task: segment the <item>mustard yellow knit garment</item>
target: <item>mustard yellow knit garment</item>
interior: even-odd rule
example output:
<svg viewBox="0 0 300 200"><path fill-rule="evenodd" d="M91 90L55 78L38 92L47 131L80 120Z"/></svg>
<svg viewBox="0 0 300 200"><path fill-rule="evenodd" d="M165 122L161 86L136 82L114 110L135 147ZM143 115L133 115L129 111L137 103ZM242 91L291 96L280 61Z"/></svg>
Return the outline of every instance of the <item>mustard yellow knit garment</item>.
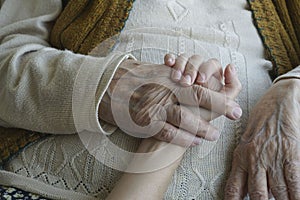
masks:
<svg viewBox="0 0 300 200"><path fill-rule="evenodd" d="M57 20L52 30L50 40L53 46L62 49L67 49L77 53L87 54L101 43L105 41L105 44L102 45L104 56L114 44L114 40L123 28L128 17L133 4L133 0L69 0L69 2Z"/></svg>
<svg viewBox="0 0 300 200"><path fill-rule="evenodd" d="M274 64L274 68L273 72L274 78L287 72L300 65L300 47L299 43L300 39L300 0L248 0L251 8L256 25L261 35L266 48L268 51L270 58Z"/></svg>
<svg viewBox="0 0 300 200"><path fill-rule="evenodd" d="M6 128L0 127L0 166L10 157L17 153L20 149L24 148L27 145L42 138L46 137L46 134L38 133L26 130L18 129Z"/></svg>

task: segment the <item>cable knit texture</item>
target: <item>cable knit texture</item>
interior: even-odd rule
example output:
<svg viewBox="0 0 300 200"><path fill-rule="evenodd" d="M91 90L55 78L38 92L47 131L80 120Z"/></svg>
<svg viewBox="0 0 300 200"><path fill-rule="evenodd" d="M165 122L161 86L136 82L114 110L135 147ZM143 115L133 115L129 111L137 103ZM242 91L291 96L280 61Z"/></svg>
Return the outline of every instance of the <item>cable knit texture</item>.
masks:
<svg viewBox="0 0 300 200"><path fill-rule="evenodd" d="M100 43L106 41L106 47L103 51L102 55L106 55L108 50L113 46L115 42L112 38L120 33L123 28L128 17L134 0L112 0L114 1L100 0L89 1L87 0L69 0L62 12L56 21L54 26L51 32L50 39L52 45L60 49L68 49L74 52L85 54L87 54ZM106 39L110 38L110 40Z"/></svg>
<svg viewBox="0 0 300 200"><path fill-rule="evenodd" d="M265 44L270 56L270 59L274 62L273 75L276 77L280 75L284 74L296 67L300 64L300 15L299 11L300 7L300 0L291 0L287 1L283 0L248 0L251 6L256 24Z"/></svg>

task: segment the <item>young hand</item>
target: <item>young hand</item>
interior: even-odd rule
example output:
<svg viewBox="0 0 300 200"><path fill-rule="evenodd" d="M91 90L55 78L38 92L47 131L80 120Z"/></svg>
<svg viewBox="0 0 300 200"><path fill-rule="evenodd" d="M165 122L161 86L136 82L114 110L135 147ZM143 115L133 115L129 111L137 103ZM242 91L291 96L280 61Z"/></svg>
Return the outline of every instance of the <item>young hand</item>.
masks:
<svg viewBox="0 0 300 200"><path fill-rule="evenodd" d="M164 59L165 65L166 65L172 68L171 79L176 82L178 82L183 86L190 86L193 84L197 84L212 90L216 91L220 91L223 87L223 72L221 64L218 60L214 58L204 61L203 57L199 55L194 55L190 57L186 54L180 54L177 58L172 54L166 54ZM229 74L227 73L225 76Z"/></svg>

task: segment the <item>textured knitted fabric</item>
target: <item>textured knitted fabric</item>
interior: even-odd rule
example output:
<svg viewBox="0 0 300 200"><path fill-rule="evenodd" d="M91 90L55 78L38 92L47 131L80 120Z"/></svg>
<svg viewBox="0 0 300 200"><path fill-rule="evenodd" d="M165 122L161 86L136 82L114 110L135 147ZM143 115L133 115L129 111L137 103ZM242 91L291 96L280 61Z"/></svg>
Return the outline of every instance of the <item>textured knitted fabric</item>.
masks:
<svg viewBox="0 0 300 200"><path fill-rule="evenodd" d="M46 137L46 134L38 133L31 131L19 129L9 128L0 127L0 165L2 165L5 161L27 145L32 142L36 141L39 139Z"/></svg>
<svg viewBox="0 0 300 200"><path fill-rule="evenodd" d="M249 0L256 24L261 35L265 45L269 53L271 59L274 65L273 76L277 77L278 76L286 73L296 67L300 64L300 11L300 0Z"/></svg>
<svg viewBox="0 0 300 200"><path fill-rule="evenodd" d="M51 33L50 40L53 46L62 49L68 49L77 53L87 54L99 44L103 42L107 39L111 39L105 43L106 47L102 54L106 55L108 50L113 46L114 42L111 38L119 34L123 28L128 17L134 0L95 0L91 1L87 0L70 0L56 21Z"/></svg>

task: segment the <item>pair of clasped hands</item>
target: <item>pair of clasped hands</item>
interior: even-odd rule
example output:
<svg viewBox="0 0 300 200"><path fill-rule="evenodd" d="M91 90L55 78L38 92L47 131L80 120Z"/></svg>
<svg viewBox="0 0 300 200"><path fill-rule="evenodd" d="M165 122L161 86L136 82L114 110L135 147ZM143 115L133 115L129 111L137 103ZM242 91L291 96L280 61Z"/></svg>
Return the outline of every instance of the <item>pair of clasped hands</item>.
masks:
<svg viewBox="0 0 300 200"><path fill-rule="evenodd" d="M229 64L223 72L220 62L214 58L204 61L202 57L198 55L188 56L184 54L177 56L167 54L165 58L165 65L159 65L141 62L129 59L122 62L115 75L100 105L99 117L105 121L118 126L123 130L134 131L129 124L128 118L123 116L124 121L119 119L115 121L114 115L129 111L130 117L135 124L148 129L141 129L140 136L146 138L148 134L159 140L176 144L182 146L195 146L200 144L203 139L213 141L219 139L220 131L208 122L222 115L233 120L239 119L242 114L241 108L234 100L242 89L241 84L238 78L235 66ZM289 78L280 80L273 85L255 106L252 111L245 131L233 155L232 170L227 182L225 194L225 199L243 199L248 192L251 199L267 199L272 195L277 199L300 199L300 100L300 79ZM162 127L153 134L151 127ZM127 96L131 96L129 101L123 101ZM200 108L201 112L192 112ZM113 94L117 90L117 95Z"/></svg>
<svg viewBox="0 0 300 200"><path fill-rule="evenodd" d="M101 102L105 101L100 108L101 111L108 110L104 113L109 113L111 109L118 110L113 114L118 115L127 110L122 110L123 105L127 102L122 101L130 96L129 105L125 106L130 113L130 118L134 122L122 122L107 114L104 120L131 132L135 131L136 125L134 128L124 127L130 124L135 123L140 126L148 126L145 130L149 130L149 133L141 131L134 136L147 138L151 133L154 138L182 146L199 145L203 138L212 141L219 139L220 131L208 122L222 114L231 119L239 119L242 114L242 110L238 104L233 100L241 90L241 84L238 79L235 67L232 64L227 66L223 75L223 70L220 62L216 59L210 59L206 61L199 55L194 55L189 57L185 54L181 54L176 58L170 53L165 56L165 65L159 65L144 63L130 59L123 62L117 71L111 83L105 99ZM160 127L156 134L153 134L152 127ZM111 101L115 103L111 106L109 105ZM113 92L119 94L114 96Z"/></svg>

